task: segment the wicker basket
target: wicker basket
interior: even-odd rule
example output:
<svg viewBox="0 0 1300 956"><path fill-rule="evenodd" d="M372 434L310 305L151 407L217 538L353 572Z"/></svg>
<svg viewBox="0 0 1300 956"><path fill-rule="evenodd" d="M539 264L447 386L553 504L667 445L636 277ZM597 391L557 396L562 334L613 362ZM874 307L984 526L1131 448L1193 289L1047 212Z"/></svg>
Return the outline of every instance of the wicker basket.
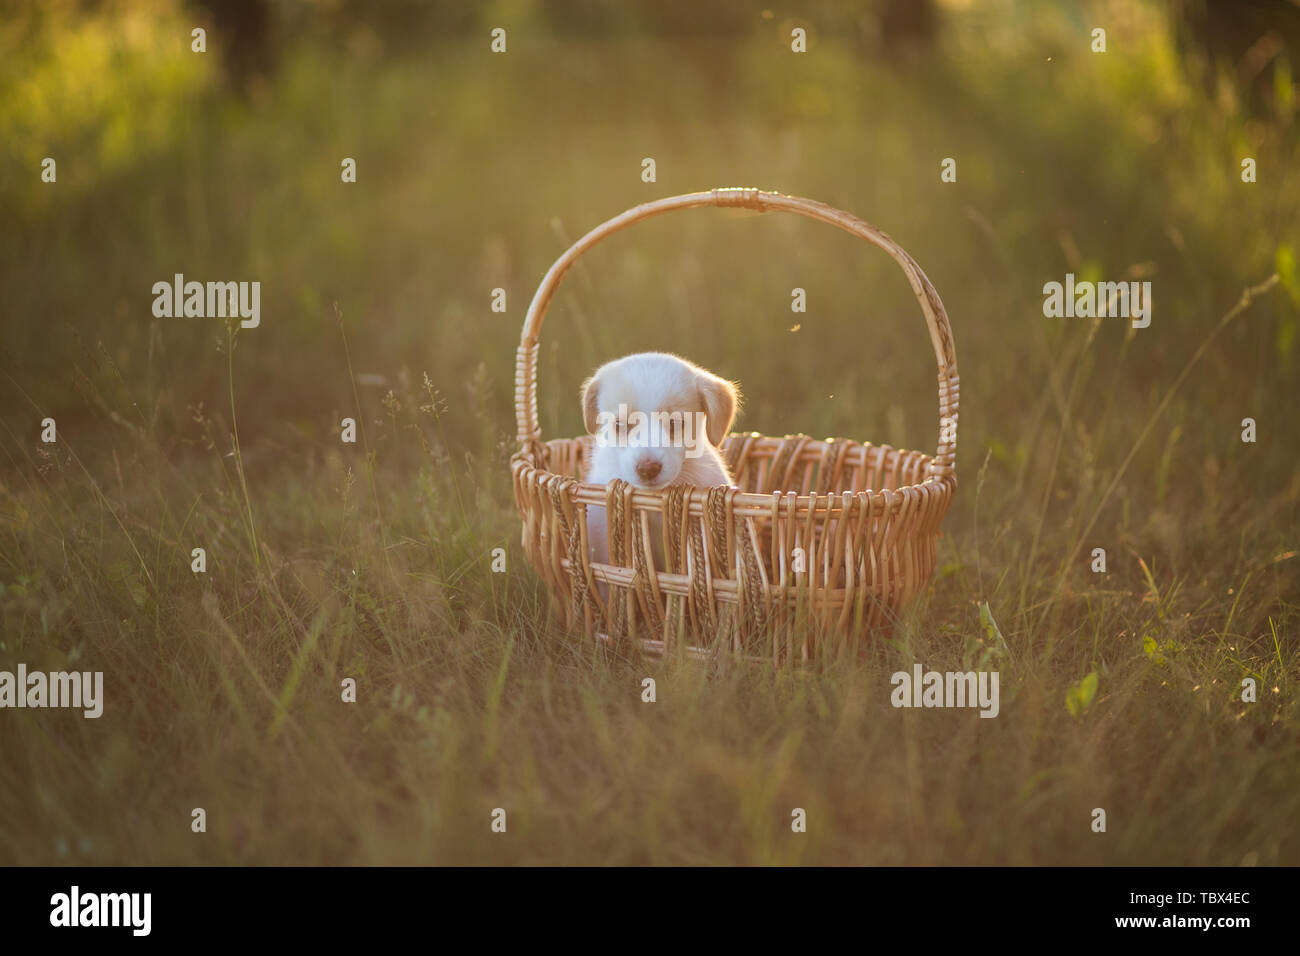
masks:
<svg viewBox="0 0 1300 956"><path fill-rule="evenodd" d="M641 204L599 225L566 250L545 275L528 310L517 355L516 408L520 448L510 460L524 552L545 583L566 626L611 643L632 639L649 652L708 656L723 651L765 661L807 660L831 643L843 646L874 630L888 628L905 602L920 590L933 574L940 523L954 496L958 377L949 319L932 284L911 257L883 232L851 215L815 201L749 188L721 188ZM753 433L728 435L721 449L738 487L639 490L618 480L606 487L580 481L591 438L541 440L536 399L537 354L542 320L560 281L580 255L617 230L662 213L700 205L794 212L833 225L886 250L904 270L925 316L938 365L940 434L935 456L841 439L815 440L803 435L774 438ZM586 508L594 505L607 507L610 565L592 562L587 543ZM650 547L650 513L661 513L666 570L656 569Z"/></svg>

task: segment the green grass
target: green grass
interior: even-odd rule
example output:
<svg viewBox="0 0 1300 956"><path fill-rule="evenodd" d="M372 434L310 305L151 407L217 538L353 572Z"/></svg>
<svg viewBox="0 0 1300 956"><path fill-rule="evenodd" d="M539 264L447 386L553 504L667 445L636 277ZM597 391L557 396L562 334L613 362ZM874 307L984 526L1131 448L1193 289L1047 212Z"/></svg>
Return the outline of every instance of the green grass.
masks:
<svg viewBox="0 0 1300 956"><path fill-rule="evenodd" d="M0 863L1294 864L1300 861L1300 644L1294 265L1300 147L1287 115L1250 119L1179 72L1159 13L1111 29L1112 54L1094 58L1050 11L1025 22L958 14L932 58L890 66L829 35L798 60L759 28L744 41L565 37L520 27L499 61L474 37L432 37L425 51L387 58L373 36L308 36L287 48L274 83L243 102L168 35L189 22L173 11L128 31L87 23L77 42L119 64L103 97L58 47L74 26L55 17L39 41L0 47L0 197L15 226L0 231L5 357L0 403L0 668L104 670L105 716L30 710L0 712ZM952 317L963 385L957 502L945 521L936 578L893 634L856 657L786 670L645 662L558 632L521 550L509 477L514 349L526 304L547 265L581 232L639 200L721 184L755 184L824 199L882 226L928 270ZM562 286L544 331L539 396L545 437L579 433L578 382L600 360L644 348L674 348L743 385L745 430L838 435L927 449L937 436L932 353L906 281L881 253L816 223L702 210L650 221L590 252ZM263 326L231 333L217 320L153 320L149 286L173 274L263 281ZM1068 272L1154 281L1152 327L1042 318L1041 285ZM1001 714L891 708L890 675L917 662L936 670L998 669ZM65 95L21 86L25 74L63 76ZM1243 149L1260 160L1258 185L1236 178ZM59 157L59 185L38 184L43 155ZM358 184L337 183L340 157L358 157ZM942 157L958 158L958 184L938 183ZM809 313L788 312L793 286L808 289ZM361 425L356 446L338 441L343 416ZM657 157L659 183L639 181L645 155ZM47 414L59 423L56 445L38 441ZM1092 548L1106 548L1108 573L1089 571ZM509 293L505 316L488 310L496 286ZM1258 443L1239 440L1246 416L1258 420ZM791 833L792 809L807 810L808 833ZM491 573L494 547L507 548L508 572ZM207 573L189 570L194 547L207 549ZM1243 678L1258 681L1258 702L1241 702ZM207 833L190 832L193 808L206 809ZM495 807L508 811L506 834L489 829ZM1090 831L1095 807L1107 810L1107 833ZM356 679L357 703L341 701L343 679ZM644 677L657 680L657 702L642 702ZM1244 290L1266 286L1225 323Z"/></svg>

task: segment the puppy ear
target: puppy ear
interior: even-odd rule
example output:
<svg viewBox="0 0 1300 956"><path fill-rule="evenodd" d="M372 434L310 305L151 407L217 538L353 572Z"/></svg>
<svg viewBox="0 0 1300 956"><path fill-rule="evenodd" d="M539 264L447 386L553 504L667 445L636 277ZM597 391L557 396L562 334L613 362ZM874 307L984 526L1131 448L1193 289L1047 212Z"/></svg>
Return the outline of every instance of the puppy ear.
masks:
<svg viewBox="0 0 1300 956"><path fill-rule="evenodd" d="M588 378L582 386L582 401L585 426L589 434L596 434L598 427L599 399L599 377L598 373Z"/></svg>
<svg viewBox="0 0 1300 956"><path fill-rule="evenodd" d="M715 447L719 447L726 435L730 432L740 401L740 396L737 386L731 382L709 373L701 371L699 375L699 392L705 407L707 434L710 443Z"/></svg>

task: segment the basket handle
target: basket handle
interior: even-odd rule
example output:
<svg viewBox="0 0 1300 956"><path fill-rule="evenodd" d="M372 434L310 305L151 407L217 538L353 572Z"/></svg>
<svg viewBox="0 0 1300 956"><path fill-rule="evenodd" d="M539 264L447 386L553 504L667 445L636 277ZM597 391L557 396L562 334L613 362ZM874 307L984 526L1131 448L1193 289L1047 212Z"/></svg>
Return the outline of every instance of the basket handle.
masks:
<svg viewBox="0 0 1300 956"><path fill-rule="evenodd" d="M516 363L516 408L518 439L523 450L540 461L541 442L536 393L536 375L540 333L545 313L562 278L582 254L613 233L635 223L671 211L701 206L740 207L762 212L777 210L791 212L834 225L886 251L903 269L924 314L938 365L940 432L936 454L928 468L929 476L942 477L954 474L959 393L959 380L949 318L932 284L916 262L883 231L850 214L814 200L748 188L721 188L659 199L632 208L604 222L576 241L557 259L544 276L525 317Z"/></svg>

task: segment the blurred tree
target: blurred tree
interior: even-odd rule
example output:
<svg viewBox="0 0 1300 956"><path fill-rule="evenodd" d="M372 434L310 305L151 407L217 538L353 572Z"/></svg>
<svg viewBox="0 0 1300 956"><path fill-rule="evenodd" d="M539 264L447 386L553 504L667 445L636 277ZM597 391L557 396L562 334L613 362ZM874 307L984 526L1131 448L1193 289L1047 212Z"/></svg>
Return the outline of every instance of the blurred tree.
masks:
<svg viewBox="0 0 1300 956"><path fill-rule="evenodd" d="M270 35L271 24L266 0L194 0L195 6L205 11L219 37L209 37L209 42L220 51L223 68L231 85L246 94L256 81L267 78L273 71L277 50Z"/></svg>
<svg viewBox="0 0 1300 956"><path fill-rule="evenodd" d="M884 0L878 11L879 34L884 52L891 55L916 51L929 51L938 29L938 18L933 0Z"/></svg>
<svg viewBox="0 0 1300 956"><path fill-rule="evenodd" d="M1188 65L1199 62L1205 70L1201 79L1211 93L1222 71L1234 79L1242 95L1242 107L1250 115L1289 119L1293 110L1292 71L1295 50L1300 49L1300 7L1292 0L1174 0L1174 36Z"/></svg>

